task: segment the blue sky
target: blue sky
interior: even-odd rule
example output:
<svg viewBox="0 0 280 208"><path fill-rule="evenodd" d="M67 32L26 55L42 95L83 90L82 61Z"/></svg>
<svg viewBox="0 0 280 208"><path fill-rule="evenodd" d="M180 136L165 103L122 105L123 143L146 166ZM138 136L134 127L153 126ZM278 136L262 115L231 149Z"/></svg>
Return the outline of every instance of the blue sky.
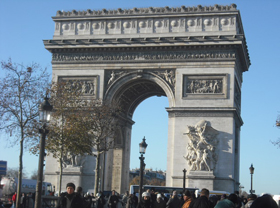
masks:
<svg viewBox="0 0 280 208"><path fill-rule="evenodd" d="M243 73L242 100L242 117L244 124L241 129L240 183L248 193L250 186L250 179L249 168L252 162L255 168L253 189L259 194L263 193L280 194L280 182L279 178L280 168L278 160L280 156L280 150L273 146L270 141L278 140L280 133L280 129L276 128L275 121L280 111L280 101L279 84L280 72L279 63L280 55L278 50L280 46L279 35L280 29L279 12L280 0L237 0L233 2L226 0L176 0L172 1L162 0L156 0L126 1L106 0L102 1L86 0L73 1L69 0L0 0L0 60L7 60L11 57L13 62L22 63L27 65L33 62L39 63L43 67L47 67L51 73L51 54L44 47L42 39L52 39L54 30L54 24L51 17L56 15L57 10L69 11L74 10L91 10L143 7L162 7L166 6L173 7L202 5L207 6L216 4L227 5L235 3L241 14L251 61L250 71ZM166 170L167 146L167 113L164 108L168 106L167 98L154 97L146 100L139 105L133 116L135 123L132 131L131 168L139 167L139 160L138 145L145 135L148 145L146 159L147 168ZM18 146L11 148L7 148L7 135L0 134L0 160L8 160L8 167L18 167ZM24 169L30 173L37 169L38 158L24 152Z"/></svg>

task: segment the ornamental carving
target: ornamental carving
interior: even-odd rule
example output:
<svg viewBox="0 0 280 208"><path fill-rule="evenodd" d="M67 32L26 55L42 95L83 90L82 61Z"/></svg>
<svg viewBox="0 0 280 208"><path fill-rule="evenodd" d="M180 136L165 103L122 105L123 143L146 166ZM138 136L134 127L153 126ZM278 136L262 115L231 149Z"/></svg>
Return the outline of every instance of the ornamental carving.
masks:
<svg viewBox="0 0 280 208"><path fill-rule="evenodd" d="M182 61L190 59L224 59L235 58L235 52L216 51L210 52L203 51L199 52L171 52L167 51L163 52L157 51L159 52L129 52L131 53L126 52L106 53L94 53L96 54L90 53L53 53L52 61L63 62L68 61L72 62L77 61L92 61L96 62L125 61L146 61L167 60L165 61L171 60L175 60Z"/></svg>
<svg viewBox="0 0 280 208"><path fill-rule="evenodd" d="M86 78L80 77L60 77L59 80L67 81L68 87L67 85L67 90L68 88L71 92L71 89L76 88L74 89L79 89L82 95L85 96L90 96L94 98L95 98L98 96L96 95L97 91L97 77L90 77Z"/></svg>
<svg viewBox="0 0 280 208"><path fill-rule="evenodd" d="M211 124L207 121L203 120L199 122L194 126L187 126L187 132L185 133L189 138L189 142L187 146L187 155L183 157L187 160L191 171L213 171L218 160L218 156L216 153L216 149L218 142L217 135L220 133L209 125Z"/></svg>
<svg viewBox="0 0 280 208"><path fill-rule="evenodd" d="M133 73L142 74L145 72L147 73L151 73L157 76L159 76L166 81L166 82L171 88L174 93L175 89L175 70L173 69L169 70L130 70L111 70L107 72L106 71L107 76L106 80L108 80L107 83L107 87L109 87L115 81L119 78L129 73Z"/></svg>
<svg viewBox="0 0 280 208"><path fill-rule="evenodd" d="M204 93L222 93L223 91L223 80L222 78L220 79L207 79L203 80L203 79L198 80L194 79L188 79L187 88L186 93L197 93L195 94Z"/></svg>
<svg viewBox="0 0 280 208"><path fill-rule="evenodd" d="M74 10L70 11L62 11L58 10L56 15L57 17L66 16L72 17L75 16L96 16L117 15L126 15L137 14L137 15L141 14L145 15L149 14L170 13L185 13L192 12L190 13L197 12L202 12L229 11L236 11L237 6L234 4L224 6L215 4L217 5L211 6L205 6L203 7L199 5L200 6L194 7L187 7L183 6L174 8L166 7L160 7L138 8L128 9L106 10L107 9L99 10L92 10L88 9L87 11L78 11Z"/></svg>

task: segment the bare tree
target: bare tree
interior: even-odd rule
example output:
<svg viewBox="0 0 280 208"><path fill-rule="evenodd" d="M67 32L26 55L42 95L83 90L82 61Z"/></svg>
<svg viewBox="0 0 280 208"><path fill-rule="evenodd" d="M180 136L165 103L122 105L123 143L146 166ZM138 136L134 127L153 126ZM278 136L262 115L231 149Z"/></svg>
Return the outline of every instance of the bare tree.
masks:
<svg viewBox="0 0 280 208"><path fill-rule="evenodd" d="M78 155L92 154L92 146L91 141L87 140L89 138L81 136L85 130L84 126L77 123L82 121L82 117L81 110L83 105L82 102L81 91L79 82L73 81L58 81L57 83L53 83L51 90L51 97L50 101L53 106L52 119L48 127L49 131L47 140L46 141L46 149L49 155L51 153L54 158L57 158L60 166L59 193L61 192L61 188L63 169L67 163L71 163L71 165L75 165L74 162L74 157Z"/></svg>
<svg viewBox="0 0 280 208"><path fill-rule="evenodd" d="M11 136L9 141L12 146L20 144L19 162L18 181L19 185L17 187L17 207L21 206L20 203L23 163L23 154L24 146L32 142L34 138L38 137L38 116L39 115L38 108L38 104L45 94L49 81L50 77L46 69L42 69L37 63L27 67L20 64L12 63L11 58L6 62L1 62L1 69L5 75L0 78L0 130L3 131Z"/></svg>
<svg viewBox="0 0 280 208"><path fill-rule="evenodd" d="M16 178L18 178L18 172L19 168L8 168L7 171L6 176ZM24 168L23 167L22 174L22 178L26 179L27 177L27 173L26 173Z"/></svg>
<svg viewBox="0 0 280 208"><path fill-rule="evenodd" d="M120 129L120 118L121 110L120 106L116 103L106 103L99 100L92 100L87 103L84 109L84 116L82 117L85 123L82 125L87 128L85 137L88 135L90 138L91 142L94 146L95 150L96 161L95 178L95 185L94 192L95 194L99 191L100 169L101 165L100 164L100 157L101 155L114 147L114 143L116 139L119 135Z"/></svg>
<svg viewBox="0 0 280 208"><path fill-rule="evenodd" d="M30 179L35 180L37 180L38 172L38 170L33 170L31 174Z"/></svg>

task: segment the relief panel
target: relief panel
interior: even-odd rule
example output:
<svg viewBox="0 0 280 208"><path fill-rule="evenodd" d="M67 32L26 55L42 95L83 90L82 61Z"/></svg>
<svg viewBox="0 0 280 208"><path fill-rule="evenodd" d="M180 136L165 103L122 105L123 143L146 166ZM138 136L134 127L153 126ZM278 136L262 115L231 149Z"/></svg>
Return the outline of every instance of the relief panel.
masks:
<svg viewBox="0 0 280 208"><path fill-rule="evenodd" d="M227 98L228 74L220 74L218 75L184 75L183 78L183 98L191 99L208 98L208 99L215 98Z"/></svg>

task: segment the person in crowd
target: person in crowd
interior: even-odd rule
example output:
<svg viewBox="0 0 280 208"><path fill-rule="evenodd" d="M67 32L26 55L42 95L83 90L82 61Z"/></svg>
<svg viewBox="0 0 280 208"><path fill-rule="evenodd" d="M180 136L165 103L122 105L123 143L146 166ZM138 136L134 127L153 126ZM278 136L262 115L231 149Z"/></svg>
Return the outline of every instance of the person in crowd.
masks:
<svg viewBox="0 0 280 208"><path fill-rule="evenodd" d="M157 199L157 195L153 189L152 188L150 192L151 196L151 200L153 204Z"/></svg>
<svg viewBox="0 0 280 208"><path fill-rule="evenodd" d="M182 203L180 199L178 198L177 191L173 191L172 197L169 199L166 205L166 208L180 208Z"/></svg>
<svg viewBox="0 0 280 208"><path fill-rule="evenodd" d="M239 196L239 191L238 191L233 192L237 195L238 201L236 208L242 208L244 206L242 198Z"/></svg>
<svg viewBox="0 0 280 208"><path fill-rule="evenodd" d="M33 206L34 202L32 197L32 193L30 192L31 193L27 194L27 200L26 207L29 208L33 208Z"/></svg>
<svg viewBox="0 0 280 208"><path fill-rule="evenodd" d="M219 201L215 207L216 208L236 208L238 204L238 197L237 195L233 193L234 194L230 194L228 198L229 199L226 199Z"/></svg>
<svg viewBox="0 0 280 208"><path fill-rule="evenodd" d="M82 198L83 196L83 191L82 187L78 186L77 189L77 193L81 195Z"/></svg>
<svg viewBox="0 0 280 208"><path fill-rule="evenodd" d="M134 191L133 196L134 207L137 207L138 203L138 197L137 197L135 192Z"/></svg>
<svg viewBox="0 0 280 208"><path fill-rule="evenodd" d="M129 193L130 192L126 191L122 198L122 204L123 208L125 208L129 197Z"/></svg>
<svg viewBox="0 0 280 208"><path fill-rule="evenodd" d="M22 193L21 200L20 199L20 204L21 208L26 208L26 198L25 193Z"/></svg>
<svg viewBox="0 0 280 208"><path fill-rule="evenodd" d="M65 192L60 195L58 203L57 208L83 208L83 201L82 197L79 193L75 193L75 184L73 183L68 183L66 186L66 192Z"/></svg>
<svg viewBox="0 0 280 208"><path fill-rule="evenodd" d="M136 208L135 202L134 201L135 199L133 194L130 194L127 200L126 207L127 208Z"/></svg>
<svg viewBox="0 0 280 208"><path fill-rule="evenodd" d="M214 206L209 200L209 190L205 188L204 187L201 191L200 195L201 196L191 202L189 208L213 208Z"/></svg>
<svg viewBox="0 0 280 208"><path fill-rule="evenodd" d="M262 195L264 196L259 197L256 199L254 201L250 207L251 208L278 208L278 206L274 199L273 199L271 195L267 194Z"/></svg>
<svg viewBox="0 0 280 208"><path fill-rule="evenodd" d="M167 203L169 199L168 198L164 193L161 193L161 195L165 202Z"/></svg>
<svg viewBox="0 0 280 208"><path fill-rule="evenodd" d="M153 208L153 207L150 197L150 193L148 192L143 192L142 197L140 201L137 206L137 208Z"/></svg>
<svg viewBox="0 0 280 208"><path fill-rule="evenodd" d="M247 197L248 201L245 205L245 208L250 208L252 204L257 197L255 194L251 194Z"/></svg>
<svg viewBox="0 0 280 208"><path fill-rule="evenodd" d="M192 199L190 191L186 190L183 195L184 203L183 202L182 208L189 208L190 204L193 199Z"/></svg>
<svg viewBox="0 0 280 208"><path fill-rule="evenodd" d="M103 192L100 192L96 194L96 203L95 201L96 205L96 208L103 208L105 206L106 202L106 201L103 194L101 193Z"/></svg>
<svg viewBox="0 0 280 208"><path fill-rule="evenodd" d="M214 206L218 203L218 199L217 195L211 195L209 196L209 200Z"/></svg>
<svg viewBox="0 0 280 208"><path fill-rule="evenodd" d="M85 208L91 208L92 206L92 198L89 192L87 192L84 197L85 204Z"/></svg>
<svg viewBox="0 0 280 208"><path fill-rule="evenodd" d="M156 196L156 200L153 204L153 208L166 208L166 203L162 197L162 196L159 192Z"/></svg>
<svg viewBox="0 0 280 208"><path fill-rule="evenodd" d="M13 207L15 208L16 207L16 203L17 193L15 192L12 197Z"/></svg>
<svg viewBox="0 0 280 208"><path fill-rule="evenodd" d="M112 190L112 194L113 195L109 196L108 203L109 208L117 208L118 202L119 202L119 198L116 194L115 190Z"/></svg>

